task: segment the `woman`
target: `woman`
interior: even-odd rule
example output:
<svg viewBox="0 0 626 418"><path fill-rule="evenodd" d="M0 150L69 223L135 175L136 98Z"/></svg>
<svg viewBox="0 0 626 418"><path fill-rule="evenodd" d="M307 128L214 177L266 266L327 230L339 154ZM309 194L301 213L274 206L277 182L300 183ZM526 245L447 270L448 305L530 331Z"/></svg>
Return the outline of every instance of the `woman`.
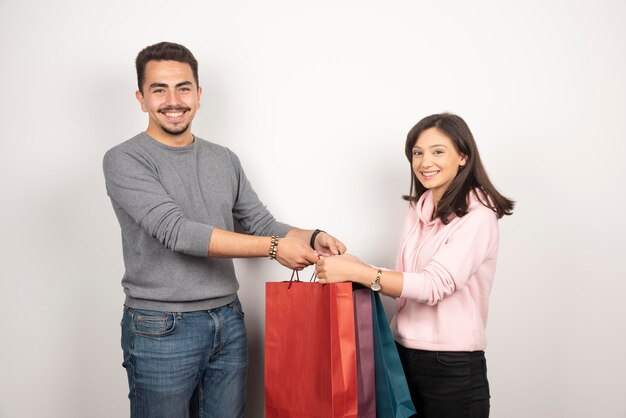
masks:
<svg viewBox="0 0 626 418"><path fill-rule="evenodd" d="M317 263L316 272L321 284L353 280L397 299L397 312L391 324L414 404L420 417L431 418L462 417L489 417L489 390L484 352L486 344L485 335L490 291L494 277L498 247L498 219L513 212L514 202L500 194L491 183L480 159L475 141L466 123L459 116L445 113L428 116L416 124L407 135L405 151L411 166L411 193L403 198L410 202L395 271L382 270L368 265L351 255L324 257Z"/></svg>

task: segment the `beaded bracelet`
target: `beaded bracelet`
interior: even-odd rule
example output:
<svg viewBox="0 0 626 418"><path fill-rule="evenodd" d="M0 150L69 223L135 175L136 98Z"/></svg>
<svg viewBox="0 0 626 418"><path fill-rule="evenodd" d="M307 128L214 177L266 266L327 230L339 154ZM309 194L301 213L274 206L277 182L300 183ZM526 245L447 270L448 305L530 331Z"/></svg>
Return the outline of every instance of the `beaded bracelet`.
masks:
<svg viewBox="0 0 626 418"><path fill-rule="evenodd" d="M271 239L271 243L269 251L269 255L268 258L273 261L276 257L279 240L278 236L272 234Z"/></svg>

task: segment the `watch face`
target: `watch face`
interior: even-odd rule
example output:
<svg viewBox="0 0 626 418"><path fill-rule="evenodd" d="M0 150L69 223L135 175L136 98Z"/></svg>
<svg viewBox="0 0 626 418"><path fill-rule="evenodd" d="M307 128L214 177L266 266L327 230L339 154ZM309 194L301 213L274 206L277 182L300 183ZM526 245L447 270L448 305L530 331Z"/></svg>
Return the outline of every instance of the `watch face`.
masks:
<svg viewBox="0 0 626 418"><path fill-rule="evenodd" d="M377 292L381 290L381 285L379 283L375 282L374 282L370 285L370 289L373 291Z"/></svg>

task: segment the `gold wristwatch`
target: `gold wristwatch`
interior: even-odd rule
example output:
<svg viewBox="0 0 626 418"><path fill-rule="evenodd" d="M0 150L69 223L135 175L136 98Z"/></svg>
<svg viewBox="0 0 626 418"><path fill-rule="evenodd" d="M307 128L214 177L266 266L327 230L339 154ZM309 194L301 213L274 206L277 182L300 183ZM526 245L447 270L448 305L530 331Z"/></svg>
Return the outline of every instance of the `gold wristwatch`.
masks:
<svg viewBox="0 0 626 418"><path fill-rule="evenodd" d="M382 277L382 270L378 270L376 276L375 280L370 284L370 289L375 292L377 292L381 290L381 286L380 281Z"/></svg>

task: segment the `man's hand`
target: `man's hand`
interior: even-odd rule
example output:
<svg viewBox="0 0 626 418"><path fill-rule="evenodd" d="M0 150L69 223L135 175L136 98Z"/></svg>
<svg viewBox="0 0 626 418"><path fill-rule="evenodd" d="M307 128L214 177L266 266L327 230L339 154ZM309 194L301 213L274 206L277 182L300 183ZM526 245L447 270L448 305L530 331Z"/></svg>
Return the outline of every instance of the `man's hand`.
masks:
<svg viewBox="0 0 626 418"><path fill-rule="evenodd" d="M301 270L310 265L316 263L320 258L308 244L300 239L296 238L285 237L280 239L277 249L276 260L285 267L296 270Z"/></svg>
<svg viewBox="0 0 626 418"><path fill-rule="evenodd" d="M342 254L346 253L346 246L341 242L326 232L320 231L316 236L313 244L314 248L318 255L323 256L330 256ZM308 248L314 231L312 230L307 230L295 228L290 229L285 238L293 238L301 240Z"/></svg>
<svg viewBox="0 0 626 418"><path fill-rule="evenodd" d="M342 254L346 253L346 246L336 238L325 232L321 232L316 236L314 244L315 249L319 255L324 256L330 256Z"/></svg>

